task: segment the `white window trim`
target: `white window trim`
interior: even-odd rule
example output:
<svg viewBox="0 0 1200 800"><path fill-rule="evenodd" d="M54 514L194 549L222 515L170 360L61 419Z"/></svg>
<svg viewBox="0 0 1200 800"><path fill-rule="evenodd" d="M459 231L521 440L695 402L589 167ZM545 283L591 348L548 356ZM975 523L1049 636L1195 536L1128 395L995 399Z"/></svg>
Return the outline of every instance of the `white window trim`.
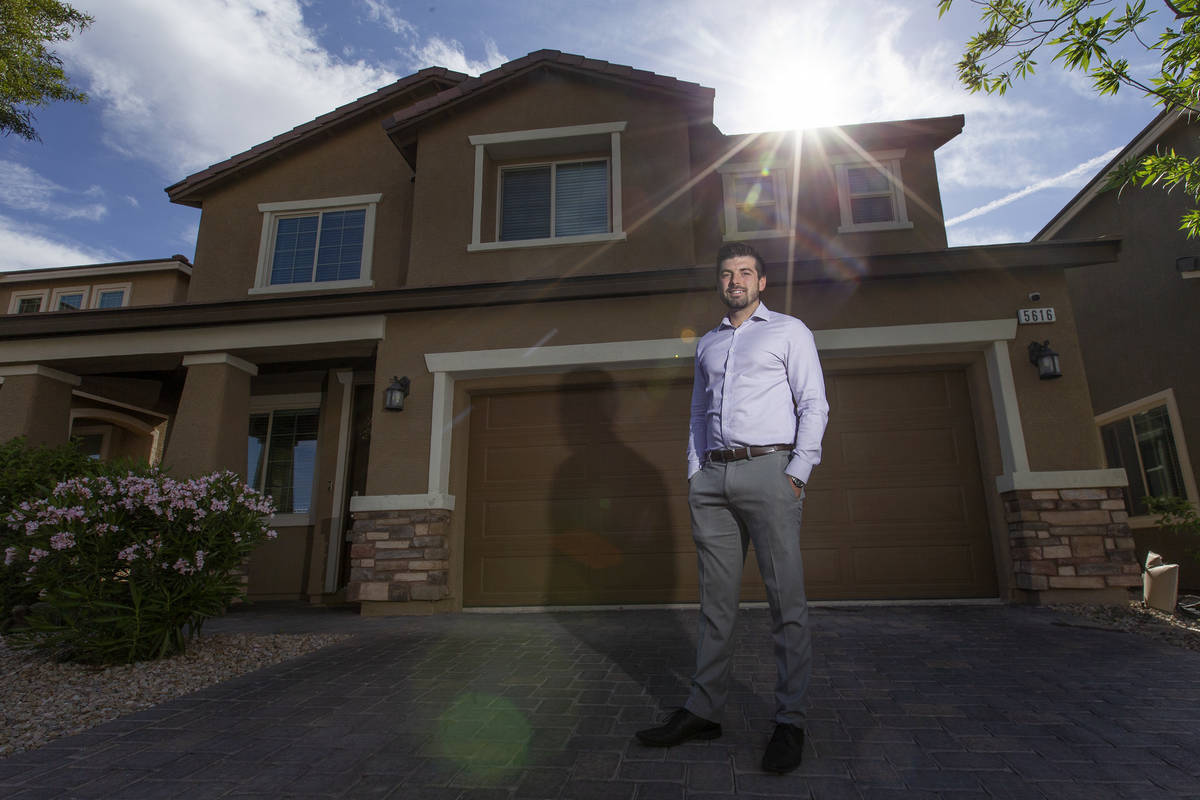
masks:
<svg viewBox="0 0 1200 800"><path fill-rule="evenodd" d="M17 314L21 300L36 298L40 300L39 313L48 310L49 290L44 289L42 290L13 291L10 297L9 314Z"/></svg>
<svg viewBox="0 0 1200 800"><path fill-rule="evenodd" d="M841 224L838 228L838 233L850 233L914 228L912 222L908 219L901 166L905 153L902 148L863 154L833 156L829 159L835 170ZM893 204L896 220L872 223L853 223L847 169L860 166L873 167L883 172L887 177L891 186Z"/></svg>
<svg viewBox="0 0 1200 800"><path fill-rule="evenodd" d="M377 204L382 200L382 193L307 200L260 203L257 208L263 215L259 255L254 285L249 291L249 295L274 293L323 292L332 289L355 288L370 288L374 286L372 278L372 263ZM357 279L338 281L316 281L275 285L269 284L277 220L286 216L334 210L345 210L350 207L363 207L366 212L365 216L360 274Z"/></svg>
<svg viewBox="0 0 1200 800"><path fill-rule="evenodd" d="M76 294L82 294L82 298L79 310L84 310L89 308L90 286L77 286L55 289L52 292L49 306L44 310L53 312L58 311L58 307L61 297L65 295Z"/></svg>
<svg viewBox="0 0 1200 800"><path fill-rule="evenodd" d="M1172 387L1097 415L1094 418L1097 428L1119 421L1160 406L1166 406L1181 473L1188 502L1195 506L1200 505L1200 496L1192 469L1182 424ZM1131 528L1142 528L1157 527L1157 518L1152 515L1147 514L1135 516L1131 515L1128 522Z"/></svg>
<svg viewBox="0 0 1200 800"><path fill-rule="evenodd" d="M721 174L723 185L723 199L725 226L724 241L730 241L769 238L775 238L788 235L791 229L790 190L787 179L789 163L780 161L772 161L765 164L749 163L724 164L716 170ZM775 185L777 216L777 224L774 229L761 231L737 231L736 193L734 187L735 178L748 175L760 175L764 168L769 171L769 176Z"/></svg>
<svg viewBox="0 0 1200 800"><path fill-rule="evenodd" d="M274 395L259 395L250 397L249 414L270 414L265 446L269 449L271 432L273 425L273 412L287 410L317 409L319 414L321 407L321 392ZM318 471L319 461L314 465L311 495L312 503L308 513L277 513L270 518L270 524L274 527L302 527L314 524L314 517L317 501ZM262 491L256 485L255 490Z"/></svg>
<svg viewBox="0 0 1200 800"><path fill-rule="evenodd" d="M627 126L627 121L473 135L468 136L469 143L475 147L474 181L471 242L467 246L467 252L480 252L517 248L554 246L568 244L585 244L627 240L623 228L622 189L622 172L620 136ZM609 233L498 242L482 242L482 216L485 154L488 146L567 139L584 136L605 135L609 135L609 200L610 228ZM497 237L499 224L497 220L496 232Z"/></svg>
<svg viewBox="0 0 1200 800"><path fill-rule="evenodd" d="M123 292L122 302L120 307L125 307L130 306L132 290L132 282L123 282L125 283L102 284L96 285L92 287L92 299L89 308L99 308L99 304L102 293L108 292L119 291Z"/></svg>

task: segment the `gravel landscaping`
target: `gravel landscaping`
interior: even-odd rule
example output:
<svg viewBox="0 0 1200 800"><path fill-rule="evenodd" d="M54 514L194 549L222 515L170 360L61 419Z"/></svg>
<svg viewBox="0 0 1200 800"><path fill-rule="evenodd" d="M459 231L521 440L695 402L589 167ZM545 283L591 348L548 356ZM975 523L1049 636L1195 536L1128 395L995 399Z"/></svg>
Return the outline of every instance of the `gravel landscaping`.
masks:
<svg viewBox="0 0 1200 800"><path fill-rule="evenodd" d="M11 649L0 639L0 757L36 748L56 738L77 733L102 723L255 670L301 656L350 637L340 634L271 635L263 634L220 634L203 636L192 642L186 654L163 660L100 668L68 663L55 663L47 657L32 651Z"/></svg>

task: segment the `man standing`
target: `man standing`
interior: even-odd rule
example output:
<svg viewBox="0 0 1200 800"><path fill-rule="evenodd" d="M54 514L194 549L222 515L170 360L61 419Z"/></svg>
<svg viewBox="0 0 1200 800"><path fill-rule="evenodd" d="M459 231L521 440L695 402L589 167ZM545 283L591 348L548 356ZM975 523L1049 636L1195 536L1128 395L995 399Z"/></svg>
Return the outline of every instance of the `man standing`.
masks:
<svg viewBox="0 0 1200 800"><path fill-rule="evenodd" d="M811 673L811 643L799 541L799 530L805 487L813 467L819 462L828 413L823 377L811 331L798 319L768 310L759 298L766 285L765 265L755 249L741 242L725 244L718 253L718 291L729 312L718 326L703 336L697 348L688 451L689 501L698 559L701 602L696 669L688 702L662 726L637 732L638 740L649 746L671 746L695 739L712 739L721 735L720 719L727 698L742 570L749 541L753 542L768 595L777 672L775 730L761 762L766 771L786 773L800 765L804 741L805 697Z"/></svg>

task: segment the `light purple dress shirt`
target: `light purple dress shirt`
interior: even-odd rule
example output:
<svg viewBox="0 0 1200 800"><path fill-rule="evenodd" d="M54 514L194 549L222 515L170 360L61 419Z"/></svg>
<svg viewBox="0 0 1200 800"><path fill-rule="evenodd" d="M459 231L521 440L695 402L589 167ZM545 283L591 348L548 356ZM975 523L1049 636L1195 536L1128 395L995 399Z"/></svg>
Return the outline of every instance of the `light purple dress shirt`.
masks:
<svg viewBox="0 0 1200 800"><path fill-rule="evenodd" d="M689 480L701 467L709 450L742 446L793 443L792 457L784 472L807 483L813 467L821 461L821 440L827 423L828 409L822 372L812 333L799 319L770 311L760 302L753 314L736 329L726 316L718 327L703 336L697 346L687 455Z"/></svg>

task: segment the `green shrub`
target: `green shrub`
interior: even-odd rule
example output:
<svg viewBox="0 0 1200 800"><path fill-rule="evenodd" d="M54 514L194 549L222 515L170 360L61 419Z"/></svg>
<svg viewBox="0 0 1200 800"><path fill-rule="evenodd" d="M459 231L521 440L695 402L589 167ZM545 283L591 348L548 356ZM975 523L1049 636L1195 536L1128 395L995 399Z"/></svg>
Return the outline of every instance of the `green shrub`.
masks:
<svg viewBox="0 0 1200 800"><path fill-rule="evenodd" d="M70 478L95 474L100 465L81 452L73 443L50 447L30 447L22 436L0 444L0 519L8 515L19 502L47 496L59 482ZM28 605L36 600L36 594L24 580L22 574L0 564L0 623L7 621L13 607ZM18 544L20 535L0 526L0 547L5 548Z"/></svg>
<svg viewBox="0 0 1200 800"><path fill-rule="evenodd" d="M1144 500L1149 513L1156 516L1159 527L1166 533L1176 539L1181 553L1194 559L1200 561L1200 516L1192 505L1184 498L1173 496L1156 497L1148 496Z"/></svg>
<svg viewBox="0 0 1200 800"><path fill-rule="evenodd" d="M130 662L180 653L207 617L221 614L242 589L237 572L254 547L275 536L264 519L273 512L270 499L250 488L233 472L217 473L179 482L156 471L146 475L76 477L59 483L48 498L18 503L3 520L13 534L20 533L19 541L5 548L4 562L17 570L39 597L23 628L10 636L16 645L45 648L60 658L95 664Z"/></svg>

